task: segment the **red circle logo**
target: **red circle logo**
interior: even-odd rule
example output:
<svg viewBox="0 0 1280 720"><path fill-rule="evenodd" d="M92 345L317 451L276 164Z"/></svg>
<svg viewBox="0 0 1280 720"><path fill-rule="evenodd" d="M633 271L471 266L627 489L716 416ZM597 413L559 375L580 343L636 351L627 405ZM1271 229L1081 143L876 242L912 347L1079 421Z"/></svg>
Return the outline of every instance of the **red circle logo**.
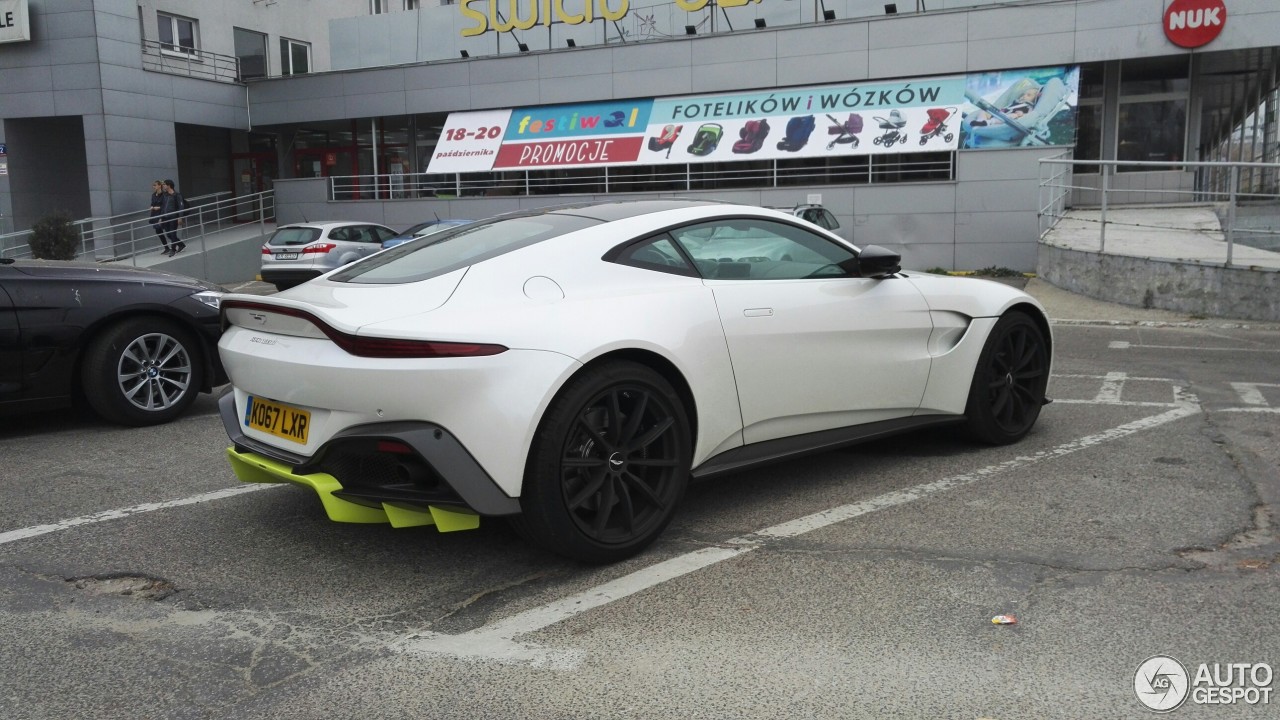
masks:
<svg viewBox="0 0 1280 720"><path fill-rule="evenodd" d="M1169 40L1180 47L1189 48L1201 47L1212 41L1221 33L1227 19L1227 11L1223 0L1174 0L1164 14L1164 31Z"/></svg>

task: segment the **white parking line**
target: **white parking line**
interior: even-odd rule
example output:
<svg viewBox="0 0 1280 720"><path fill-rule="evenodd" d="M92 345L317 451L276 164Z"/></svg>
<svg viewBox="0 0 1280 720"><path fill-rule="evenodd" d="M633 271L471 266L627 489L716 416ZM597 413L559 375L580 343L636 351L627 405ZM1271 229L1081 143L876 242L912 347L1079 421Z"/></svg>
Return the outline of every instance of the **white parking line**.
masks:
<svg viewBox="0 0 1280 720"><path fill-rule="evenodd" d="M119 519L142 513L218 500L242 494L279 486L275 484L247 484L175 500L142 504L130 507L110 510L60 521L55 523L28 527L0 533L0 545L68 529L79 526Z"/></svg>
<svg viewBox="0 0 1280 720"><path fill-rule="evenodd" d="M1154 345L1130 343L1122 341L1113 341L1107 346L1112 349L1146 349L1192 351L1252 352L1275 353L1280 353L1280 349L1272 348L1250 348L1228 347L1182 346Z"/></svg>
<svg viewBox="0 0 1280 720"><path fill-rule="evenodd" d="M1242 402L1248 405L1265 406L1269 404L1259 389L1261 387L1280 387L1280 384L1256 383L1231 382L1230 385L1238 394Z"/></svg>
<svg viewBox="0 0 1280 720"><path fill-rule="evenodd" d="M417 633L391 644L393 651L465 659L484 659L506 664L526 664L557 669L575 669L583 659L582 651L546 648L516 638L671 580L757 549L776 539L794 537L870 513L908 503L1034 463L1057 458L1200 413L1199 399L1177 386L1178 405L1166 412L1142 418L1026 456L1021 456L971 472L881 495L861 502L840 506L735 538L717 546L690 552L593 588L470 631L454 635L426 631Z"/></svg>
<svg viewBox="0 0 1280 720"><path fill-rule="evenodd" d="M1103 380L1102 387L1094 398L1094 402L1099 403L1114 404L1120 402L1120 398L1124 383L1127 378L1127 373L1121 372L1109 372Z"/></svg>

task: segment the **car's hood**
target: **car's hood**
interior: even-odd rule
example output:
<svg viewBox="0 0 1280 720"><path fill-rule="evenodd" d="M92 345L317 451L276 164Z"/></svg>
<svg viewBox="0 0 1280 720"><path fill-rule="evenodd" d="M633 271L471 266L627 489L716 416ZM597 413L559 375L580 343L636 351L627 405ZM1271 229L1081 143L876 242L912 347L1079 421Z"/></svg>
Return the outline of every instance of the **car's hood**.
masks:
<svg viewBox="0 0 1280 720"><path fill-rule="evenodd" d="M461 268L448 274L413 283L385 284L366 284L315 279L271 296L233 295L224 298L224 302L236 300L267 304L277 304L310 312L337 330L357 335L361 328L399 318L426 313L439 308L448 300L469 268Z"/></svg>
<svg viewBox="0 0 1280 720"><path fill-rule="evenodd" d="M161 271L122 265L50 260L20 260L10 266L16 270L32 277L51 279L62 279L95 282L151 283L189 288L194 292L203 290L224 291L221 286L187 276Z"/></svg>

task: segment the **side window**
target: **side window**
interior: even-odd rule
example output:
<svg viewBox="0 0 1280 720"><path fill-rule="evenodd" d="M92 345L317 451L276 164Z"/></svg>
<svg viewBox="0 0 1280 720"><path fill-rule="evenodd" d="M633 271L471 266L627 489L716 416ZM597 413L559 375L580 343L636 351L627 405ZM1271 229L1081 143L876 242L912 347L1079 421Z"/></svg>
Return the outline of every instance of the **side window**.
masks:
<svg viewBox="0 0 1280 720"><path fill-rule="evenodd" d="M346 227L332 229L329 234L329 239L335 241L349 241L351 238L351 229Z"/></svg>
<svg viewBox="0 0 1280 720"><path fill-rule="evenodd" d="M802 228L770 220L743 218L703 223L674 230L670 233L684 250L693 258L701 275L709 279L737 279L764 280L839 277L851 276L845 267L851 267L854 254L852 250Z"/></svg>
<svg viewBox="0 0 1280 720"><path fill-rule="evenodd" d="M395 236L395 233L386 228L374 226L372 229L374 236L374 241L380 244L384 241Z"/></svg>
<svg viewBox="0 0 1280 720"><path fill-rule="evenodd" d="M699 274L691 267L677 249L672 239L664 234L631 245L618 254L614 261L621 264L646 269L695 277Z"/></svg>

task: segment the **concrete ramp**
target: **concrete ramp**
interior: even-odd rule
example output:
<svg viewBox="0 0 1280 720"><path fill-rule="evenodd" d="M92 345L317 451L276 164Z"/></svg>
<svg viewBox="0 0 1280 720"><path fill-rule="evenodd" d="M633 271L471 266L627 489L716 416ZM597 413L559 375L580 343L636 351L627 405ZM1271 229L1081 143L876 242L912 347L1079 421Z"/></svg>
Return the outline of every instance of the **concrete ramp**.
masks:
<svg viewBox="0 0 1280 720"><path fill-rule="evenodd" d="M116 261L120 263L162 270L205 279L221 284L243 282L255 279L261 267L261 246L275 229L275 222L236 225L200 236L186 237L191 231L183 232L184 251L173 257L165 256L159 247Z"/></svg>
<svg viewBox="0 0 1280 720"><path fill-rule="evenodd" d="M1040 240L1037 272L1052 285L1090 297L1142 307L1166 309L1196 315L1274 321L1280 321L1280 253L1234 244L1229 265L1225 234L1213 205L1177 207L1161 206L1108 208L1104 241L1100 210L1071 210Z"/></svg>

